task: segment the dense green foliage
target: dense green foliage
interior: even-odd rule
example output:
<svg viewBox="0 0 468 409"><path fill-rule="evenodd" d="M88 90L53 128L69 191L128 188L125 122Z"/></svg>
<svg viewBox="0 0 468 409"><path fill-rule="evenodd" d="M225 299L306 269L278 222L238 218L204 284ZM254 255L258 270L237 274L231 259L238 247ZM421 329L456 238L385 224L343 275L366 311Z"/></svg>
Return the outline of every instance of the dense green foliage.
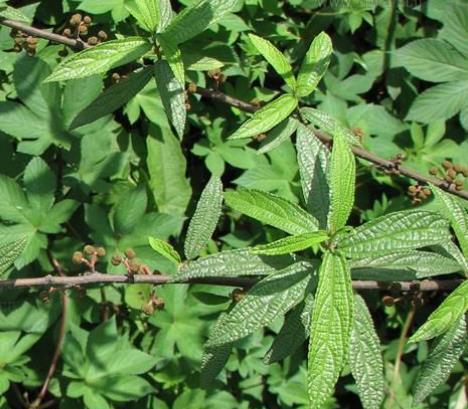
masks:
<svg viewBox="0 0 468 409"><path fill-rule="evenodd" d="M0 408L146 408L150 409L255 408L463 408L466 404L466 318L468 295L468 202L446 191L463 192L468 174L468 2L464 0L391 1L257 0L93 0L0 1ZM73 285L66 288L14 287L9 279L40 278L49 275L87 279L97 272L125 278L126 284ZM357 293L352 280L415 281L410 291L382 287ZM64 35L56 43L8 27L9 20ZM392 172L383 172L357 153L363 148L393 162ZM451 284L448 291L420 291L416 281L428 278ZM419 171L429 182L422 186L399 174L400 165ZM154 273L167 282L161 286L132 282ZM445 178L445 190L428 173ZM64 44L72 38L80 40L73 48ZM323 142L323 131L331 137L330 143Z"/></svg>

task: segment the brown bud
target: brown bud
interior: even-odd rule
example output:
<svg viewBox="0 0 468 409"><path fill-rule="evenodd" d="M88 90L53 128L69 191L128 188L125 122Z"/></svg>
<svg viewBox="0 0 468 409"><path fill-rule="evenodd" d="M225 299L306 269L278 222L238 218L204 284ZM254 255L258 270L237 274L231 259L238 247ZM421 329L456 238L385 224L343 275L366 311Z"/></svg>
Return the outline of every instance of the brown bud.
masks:
<svg viewBox="0 0 468 409"><path fill-rule="evenodd" d="M92 21L91 17L87 15L85 17L84 15L83 22L87 25L89 25Z"/></svg>
<svg viewBox="0 0 468 409"><path fill-rule="evenodd" d="M432 167L429 172L430 174L435 176L436 175L438 174L438 168L436 167Z"/></svg>
<svg viewBox="0 0 468 409"><path fill-rule="evenodd" d="M430 189L429 188L425 188L424 187L423 192L426 196L430 196L432 193Z"/></svg>
<svg viewBox="0 0 468 409"><path fill-rule="evenodd" d="M447 174L446 174L444 178L447 182L452 183L453 183L454 179Z"/></svg>
<svg viewBox="0 0 468 409"><path fill-rule="evenodd" d="M395 300L394 297L387 295L386 295L382 298L382 302L387 306L393 306L395 304Z"/></svg>
<svg viewBox="0 0 468 409"><path fill-rule="evenodd" d="M135 258L136 254L134 250L131 248L127 248L124 253L125 255L128 259L132 259Z"/></svg>
<svg viewBox="0 0 468 409"><path fill-rule="evenodd" d="M141 308L144 314L148 315L152 315L154 313L155 309L155 308L152 302L147 302L149 303L144 304Z"/></svg>
<svg viewBox="0 0 468 409"><path fill-rule="evenodd" d="M106 255L106 251L104 247L98 247L96 250L97 255L100 257L104 257Z"/></svg>
<svg viewBox="0 0 468 409"><path fill-rule="evenodd" d="M458 191L463 191L463 186L462 185L458 185L454 188Z"/></svg>
<svg viewBox="0 0 468 409"><path fill-rule="evenodd" d="M83 250L85 254L90 255L94 254L96 251L95 247L91 245L85 245Z"/></svg>
<svg viewBox="0 0 468 409"><path fill-rule="evenodd" d="M63 35L67 37L71 37L72 34L70 29L69 28L65 28L63 31Z"/></svg>
<svg viewBox="0 0 468 409"><path fill-rule="evenodd" d="M156 309L160 310L164 309L165 305L165 303L164 299L156 297L157 298L153 298L152 302Z"/></svg>
<svg viewBox="0 0 468 409"><path fill-rule="evenodd" d="M191 93L195 93L197 90L197 85L194 83L190 83L187 88L187 92Z"/></svg>
<svg viewBox="0 0 468 409"><path fill-rule="evenodd" d="M408 187L408 191L411 192L415 192L419 189L418 188L416 185L412 185Z"/></svg>
<svg viewBox="0 0 468 409"><path fill-rule="evenodd" d="M75 26L79 25L82 21L82 15L78 13L72 15L69 21L70 23L70 25Z"/></svg>
<svg viewBox="0 0 468 409"><path fill-rule="evenodd" d="M98 32L97 35L100 40L105 41L108 39L108 36L106 32L102 30Z"/></svg>
<svg viewBox="0 0 468 409"><path fill-rule="evenodd" d="M129 268L130 272L134 274L138 273L138 272L140 268L140 264L137 263L132 261L132 262L129 263Z"/></svg>
<svg viewBox="0 0 468 409"><path fill-rule="evenodd" d="M111 262L114 266L118 266L122 261L122 257L118 255L113 255L115 256L112 256Z"/></svg>
<svg viewBox="0 0 468 409"><path fill-rule="evenodd" d="M36 45L38 43L38 39L37 38L32 36L28 36L26 40L27 43L31 45Z"/></svg>
<svg viewBox="0 0 468 409"><path fill-rule="evenodd" d="M85 25L81 25L79 28L80 35L81 34L87 35L86 34L88 33L88 29Z"/></svg>
<svg viewBox="0 0 468 409"><path fill-rule="evenodd" d="M462 186L464 185L464 181L462 179L459 179L455 180L455 185L458 186Z"/></svg>
<svg viewBox="0 0 468 409"><path fill-rule="evenodd" d="M447 175L453 179L455 179L457 175L454 169L450 169L447 171Z"/></svg>
<svg viewBox="0 0 468 409"><path fill-rule="evenodd" d="M244 298L245 294L245 292L241 289L237 288L233 290L231 294L231 298L236 302L238 302Z"/></svg>
<svg viewBox="0 0 468 409"><path fill-rule="evenodd" d="M83 262L84 258L83 253L79 251L75 251L77 252L74 252L72 258L72 262L75 264L79 264Z"/></svg>
<svg viewBox="0 0 468 409"><path fill-rule="evenodd" d="M459 164L455 164L453 168L457 173L462 173L463 167L463 166Z"/></svg>
<svg viewBox="0 0 468 409"><path fill-rule="evenodd" d="M452 162L451 162L447 160L445 160L442 164L442 166L446 169L451 169L453 166Z"/></svg>
<svg viewBox="0 0 468 409"><path fill-rule="evenodd" d="M423 191L419 193L419 197L422 201L423 200L427 199L427 195L423 192L425 191Z"/></svg>
<svg viewBox="0 0 468 409"><path fill-rule="evenodd" d="M465 177L468 177L468 166L464 166L466 167L463 167L462 172Z"/></svg>
<svg viewBox="0 0 468 409"><path fill-rule="evenodd" d="M87 43L92 46L98 44L99 41L97 37L93 36L88 38Z"/></svg>

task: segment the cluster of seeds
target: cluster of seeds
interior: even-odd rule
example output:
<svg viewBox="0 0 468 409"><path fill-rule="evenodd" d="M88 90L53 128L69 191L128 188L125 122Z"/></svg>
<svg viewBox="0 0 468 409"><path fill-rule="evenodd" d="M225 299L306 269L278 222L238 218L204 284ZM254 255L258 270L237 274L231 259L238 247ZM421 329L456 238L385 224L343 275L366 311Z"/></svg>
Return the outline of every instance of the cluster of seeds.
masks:
<svg viewBox="0 0 468 409"><path fill-rule="evenodd" d="M134 274L141 274L150 275L152 270L146 265L138 262L136 258L136 254L134 250L130 248L127 248L124 253L124 256L116 255L112 256L111 263L115 266L122 264L126 267L128 273L133 275Z"/></svg>
<svg viewBox="0 0 468 409"><path fill-rule="evenodd" d="M412 203L416 205L419 204L428 198L432 193L430 189L426 187L424 187L418 184L414 185L412 185L408 187L408 194L412 199Z"/></svg>
<svg viewBox="0 0 468 409"><path fill-rule="evenodd" d="M71 16L69 22L69 27L65 28L62 34L67 37L72 38L78 38L82 36L87 36L89 33L90 26L92 22L92 18L87 15L83 16L81 13L76 13ZM106 32L101 30L95 35L91 36L86 40L89 45L96 45L108 39L108 36Z"/></svg>
<svg viewBox="0 0 468 409"><path fill-rule="evenodd" d="M83 247L83 251L75 251L72 257L72 262L75 264L85 264L90 270L90 271L94 272L96 263L98 262L99 258L102 258L106 256L106 250L102 247L97 247L88 244Z"/></svg>
<svg viewBox="0 0 468 409"><path fill-rule="evenodd" d="M14 38L15 45L14 46L14 50L19 53L21 50L25 50L31 56L35 54L38 41L38 38L26 34L21 31L16 30L12 30L10 35Z"/></svg>
<svg viewBox="0 0 468 409"><path fill-rule="evenodd" d="M464 166L460 164L455 164L449 160L445 160L442 164L443 167L443 171L436 167L430 168L430 173L435 176L439 176L442 172L443 179L450 185L448 186L455 188L458 192L463 190L465 178L468 177L468 166Z"/></svg>

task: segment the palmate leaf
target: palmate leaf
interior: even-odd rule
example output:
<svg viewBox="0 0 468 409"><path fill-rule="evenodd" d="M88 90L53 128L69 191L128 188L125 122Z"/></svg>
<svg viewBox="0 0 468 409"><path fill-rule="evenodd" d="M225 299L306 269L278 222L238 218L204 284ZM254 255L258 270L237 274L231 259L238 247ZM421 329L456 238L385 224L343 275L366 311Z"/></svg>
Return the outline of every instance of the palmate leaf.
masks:
<svg viewBox="0 0 468 409"><path fill-rule="evenodd" d="M314 91L327 69L330 62L331 55L333 51L332 43L330 37L322 31L313 41L303 60L297 79L297 95L301 97L307 96Z"/></svg>
<svg viewBox="0 0 468 409"><path fill-rule="evenodd" d="M288 237L263 245L259 245L252 248L251 252L255 254L272 255L276 255L287 254L307 249L320 243L328 239L329 237L325 231L316 231Z"/></svg>
<svg viewBox="0 0 468 409"><path fill-rule="evenodd" d="M124 5L126 8L144 29L151 33L155 32L156 28L158 27L160 18L159 1L155 0L132 0Z"/></svg>
<svg viewBox="0 0 468 409"><path fill-rule="evenodd" d="M223 191L222 181L217 177L213 176L207 184L204 189L197 204L195 212L190 222L187 233L186 240L184 244L184 251L187 258L190 259L197 257L211 237L215 229L222 211Z"/></svg>
<svg viewBox="0 0 468 409"><path fill-rule="evenodd" d="M302 234L318 230L318 224L315 218L314 218L298 206L284 199L269 193L255 190L243 190L229 191L224 194L227 205L236 210L265 224L268 224L284 231L292 235Z"/></svg>
<svg viewBox="0 0 468 409"><path fill-rule="evenodd" d="M252 117L242 124L229 138L231 140L250 138L262 133L268 131L285 119L292 113L297 106L298 102L294 96L290 94L284 94L279 97L255 112Z"/></svg>
<svg viewBox="0 0 468 409"><path fill-rule="evenodd" d="M320 409L331 394L341 371L347 359L352 322L353 310L353 298L350 273L346 260L340 255L326 251L319 272L319 278L312 316L309 345L308 364L308 392L312 409Z"/></svg>
<svg viewBox="0 0 468 409"><path fill-rule="evenodd" d="M466 344L466 321L463 315L448 329L446 333L435 340L430 352L418 374L413 387L414 393L414 403L420 403L438 386L444 383L463 352Z"/></svg>
<svg viewBox="0 0 468 409"><path fill-rule="evenodd" d="M59 64L46 79L45 82L67 80L87 77L96 74L104 73L113 68L126 64L139 58L151 49L151 45L144 37L126 37L126 38L105 42L72 55Z"/></svg>
<svg viewBox="0 0 468 409"><path fill-rule="evenodd" d="M200 258L194 261L191 261L181 264L178 271L173 277L173 281L182 281L189 280L193 278L212 277L239 277L237 276L267 275L276 272L274 260L270 264L265 261L260 256L250 253L248 249L239 249L235 250L225 251Z"/></svg>
<svg viewBox="0 0 468 409"><path fill-rule="evenodd" d="M283 315L303 299L306 288L310 280L314 265L307 262L299 262L266 277L250 289L248 293L237 303L229 313L221 315L211 331L206 347L210 347L227 344L243 338L259 329L270 324L278 317Z"/></svg>
<svg viewBox="0 0 468 409"><path fill-rule="evenodd" d="M299 166L303 196L310 214L317 218L320 228L326 228L327 220L330 204L330 190L327 178L328 167L330 159L330 153L323 143L316 137L311 129L301 124L298 126L296 143L297 153L297 158Z"/></svg>
<svg viewBox="0 0 468 409"><path fill-rule="evenodd" d="M293 74L291 65L283 54L269 41L253 34L249 34L249 38L255 47L275 70L285 81L291 90L295 90L296 86L296 81Z"/></svg>
<svg viewBox="0 0 468 409"><path fill-rule="evenodd" d="M25 248L28 241L28 236L24 236L12 241L8 241L4 243L0 243L0 274L4 273L14 262L18 258Z"/></svg>
<svg viewBox="0 0 468 409"><path fill-rule="evenodd" d="M464 207L458 202L456 198L451 195L444 192L440 189L434 186L430 186L438 200L442 203L443 207L442 213L450 222L465 257L468 258L468 213Z"/></svg>
<svg viewBox="0 0 468 409"><path fill-rule="evenodd" d="M186 116L185 94L184 89L180 82L175 77L167 61L163 60L156 61L154 68L154 73L157 85L165 111L170 121L174 127L179 137L182 138L185 126Z"/></svg>
<svg viewBox="0 0 468 409"><path fill-rule="evenodd" d="M391 213L373 220L358 227L350 233L345 233L339 236L336 243L343 255L353 259L377 256L419 248L437 244L451 239L448 229L448 222L436 213L416 210L417 211L403 211Z"/></svg>
<svg viewBox="0 0 468 409"><path fill-rule="evenodd" d="M383 360L381 352L379 339L376 333L372 318L363 298L359 295L355 295L354 300L354 316L351 334L349 352L349 362L353 376L356 382L360 398L363 405L364 409L379 409L384 396L384 387Z"/></svg>
<svg viewBox="0 0 468 409"><path fill-rule="evenodd" d="M327 222L328 228L331 232L335 232L345 226L353 207L355 192L356 166L354 155L344 137L339 131L334 136L329 175L330 195L331 195L330 204L330 209Z"/></svg>
<svg viewBox="0 0 468 409"><path fill-rule="evenodd" d="M149 237L149 244L155 251L174 263L178 265L181 261L180 255L177 252L171 245L163 240L159 239L155 237Z"/></svg>
<svg viewBox="0 0 468 409"><path fill-rule="evenodd" d="M442 303L435 311L433 311L426 321L409 340L410 343L420 342L418 341L428 340L442 334L452 327L468 309L468 280L466 280L456 288Z"/></svg>
<svg viewBox="0 0 468 409"><path fill-rule="evenodd" d="M175 17L163 31L166 37L170 38L175 44L180 44L199 34L211 25L215 23L225 15L231 11L237 2L237 0L201 0L194 5L186 8Z"/></svg>

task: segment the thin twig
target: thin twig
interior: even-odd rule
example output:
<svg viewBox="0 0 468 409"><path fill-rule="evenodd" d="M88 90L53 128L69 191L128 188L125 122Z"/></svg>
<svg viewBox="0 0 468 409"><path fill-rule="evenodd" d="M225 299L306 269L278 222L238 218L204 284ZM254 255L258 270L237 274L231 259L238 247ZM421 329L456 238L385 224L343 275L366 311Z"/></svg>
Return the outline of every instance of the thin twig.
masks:
<svg viewBox="0 0 468 409"><path fill-rule="evenodd" d="M20 30L25 33L38 37L44 38L54 42L64 44L76 49L88 48L90 46L81 40L71 39L67 37L30 26L20 22L7 19L0 19L0 25L3 25ZM423 175L411 169L399 166L398 173L413 179L423 184L431 183L442 189L460 197L468 200L468 190L457 191L453 185L446 182L445 180L427 175ZM259 107L255 105L227 95L217 90L195 86L191 91L206 97L232 106L247 112L255 112ZM394 164L392 161L382 158L364 149L353 146L352 149L355 155L376 165L382 169L394 169ZM324 142L330 142L331 138L323 132L315 131L316 136Z"/></svg>
<svg viewBox="0 0 468 409"><path fill-rule="evenodd" d="M256 283L259 279L248 277L210 277L175 281L172 277L163 275L133 275L132 280L126 275L118 275L106 274L97 272L93 273L89 272L78 276L56 276L48 275L44 277L0 280L0 288L22 288L45 287L61 287L68 288L76 286L81 286L105 284L141 284L143 283L156 285L189 283L192 284L207 284L238 287L250 287ZM461 279L447 279L443 280L431 279L419 281L408 281L384 282L373 280L353 280L353 288L357 290L398 290L403 292L412 291L444 291L454 289L464 281Z"/></svg>

